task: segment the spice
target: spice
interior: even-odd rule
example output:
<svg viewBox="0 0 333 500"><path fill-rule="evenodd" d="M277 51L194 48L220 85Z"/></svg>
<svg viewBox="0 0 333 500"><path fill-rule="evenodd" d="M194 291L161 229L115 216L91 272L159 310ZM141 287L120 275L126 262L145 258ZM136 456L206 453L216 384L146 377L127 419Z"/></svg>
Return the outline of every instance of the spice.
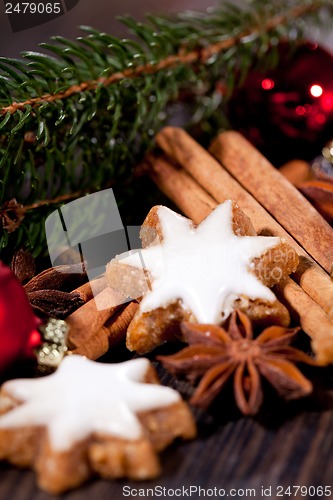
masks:
<svg viewBox="0 0 333 500"><path fill-rule="evenodd" d="M85 312L87 318L86 327L81 326L81 330L77 330L76 341L77 347L72 349L72 354L78 354L93 360L97 359L103 355L111 348L126 340L126 331L136 312L139 306L137 302L130 302L117 309L114 313L110 313L109 317L104 324L96 328L90 328L90 321L94 322L94 318ZM73 324L70 316L69 321L70 328ZM68 342L71 343L71 336ZM84 306L78 311L83 310Z"/></svg>
<svg viewBox="0 0 333 500"><path fill-rule="evenodd" d="M181 327L184 339L190 345L174 355L157 357L172 374L185 374L188 379L193 382L200 378L200 382L191 399L192 404L205 408L209 406L229 379L233 377L234 391L236 404L243 414L252 415L257 413L262 403L263 395L261 377L265 377L282 398L295 399L308 395L312 390L312 383L305 378L295 365L295 362L315 364L313 360L303 352L289 345L297 333L299 329L289 329L279 326L273 326L265 329L258 337L254 338L251 322L247 316L237 309L229 318L227 330L219 326L187 323L183 323Z"/></svg>
<svg viewBox="0 0 333 500"><path fill-rule="evenodd" d="M49 268L43 271L29 281L25 286L27 293L42 290L59 290L69 292L87 281L87 277L85 269L82 264L77 264L73 265L62 265Z"/></svg>
<svg viewBox="0 0 333 500"><path fill-rule="evenodd" d="M292 235L288 234L264 208L227 172L223 166L219 163L182 129L169 127L161 130L156 138L157 145L165 152L162 164L158 160L159 156L149 155L146 167L153 179L162 191L188 216L199 223L209 212L211 203L216 199L216 204L230 198L236 201L245 214L250 217L257 234L268 234L282 237L296 250L300 258L300 263L293 277L300 286L296 286L291 280L287 280L288 292L284 287L280 286L281 295L285 296L287 308L297 312L302 328L313 339L312 346L317 360L322 364L330 364L333 360L333 282L330 276L301 248ZM205 193L211 196L210 200L206 203ZM182 183L182 179L186 174L188 182ZM179 185L184 186L180 191Z"/></svg>
<svg viewBox="0 0 333 500"><path fill-rule="evenodd" d="M35 313L42 317L51 317L59 319L63 319L80 307L84 304L79 294L75 292L71 293L65 292L58 290L46 290L42 289L34 292L27 292L28 299Z"/></svg>
<svg viewBox="0 0 333 500"><path fill-rule="evenodd" d="M41 317L53 317L59 319L63 319L85 303L78 291L70 291L87 281L86 271L79 265L67 265L52 267L43 271L36 276L31 277L34 273L34 263L32 257L26 251L19 251L14 256L12 263L12 270L15 276L23 283L29 279L24 288L34 312Z"/></svg>
<svg viewBox="0 0 333 500"><path fill-rule="evenodd" d="M35 276L36 268L35 261L31 254L25 250L21 249L15 253L11 264L12 270L16 278L23 284L31 280Z"/></svg>
<svg viewBox="0 0 333 500"><path fill-rule="evenodd" d="M9 233L14 232L20 225L25 215L25 210L22 204L18 203L16 199L14 198L9 201L5 202L1 208L0 206L0 222L3 228Z"/></svg>
<svg viewBox="0 0 333 500"><path fill-rule="evenodd" d="M333 258L333 230L318 212L280 172L276 169L243 137L238 132L227 131L216 138L210 148L210 152L217 158L228 172L250 193L254 196L257 200L294 238L312 258L316 261L330 274L332 270Z"/></svg>
<svg viewBox="0 0 333 500"><path fill-rule="evenodd" d="M314 179L303 183L298 186L299 189L304 195L315 207L328 222L332 225L333 223L333 184L332 180L328 181L324 180L318 180Z"/></svg>
<svg viewBox="0 0 333 500"><path fill-rule="evenodd" d="M186 199L190 196L195 206L195 198L202 197L205 190L217 203L221 203L228 199L233 199L251 220L258 235L272 235L284 238L297 252L304 264L296 272L295 277L303 290L329 314L332 310L333 296L333 283L329 276L324 271L297 242L294 234L289 234L263 207L257 200L256 193L253 197L242 185L227 172L228 166L219 163L190 136L183 129L167 127L160 131L156 137L156 142L168 157L169 163L169 170L155 168L155 161L149 161L151 169L155 174L153 178L163 192L189 217L202 219L207 216L206 210L203 206L200 210L189 205ZM176 191L179 175L185 171L197 184L195 193L193 187L193 181L191 188L185 182L180 193ZM254 156L252 151L247 157L247 165L251 160L251 166L255 158L259 161L256 152ZM243 139L237 135L240 140L238 144L238 151L242 150ZM260 180L259 185L263 182L261 176L257 174L253 177ZM174 168L174 164L183 167L181 169ZM308 232L306 239L312 237ZM217 139L214 143L218 147ZM285 216L288 217L288 209ZM306 207L303 212L306 214ZM289 206L289 201L285 206ZM172 189L173 184L176 188Z"/></svg>

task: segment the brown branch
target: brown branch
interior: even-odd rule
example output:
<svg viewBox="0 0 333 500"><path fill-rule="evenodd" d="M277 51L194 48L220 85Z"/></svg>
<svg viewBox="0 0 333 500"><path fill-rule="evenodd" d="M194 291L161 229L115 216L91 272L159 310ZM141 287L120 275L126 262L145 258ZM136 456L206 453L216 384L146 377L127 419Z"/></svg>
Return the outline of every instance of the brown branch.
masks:
<svg viewBox="0 0 333 500"><path fill-rule="evenodd" d="M239 34L225 39L217 43L184 54L183 48L175 55L170 55L156 64L149 63L137 66L136 68L128 68L123 71L114 73L109 76L87 81L80 84L71 86L63 92L55 94L47 94L43 96L30 99L23 102L14 102L9 106L5 107L0 110L0 116L9 113L14 114L17 110L21 110L28 106L36 107L46 102L51 102L61 99L65 99L75 94L95 89L101 85L108 86L118 82L126 78L136 78L142 75L156 73L161 70L173 68L179 65L190 65L198 62L203 64L213 56L235 45L248 36L258 33L264 29L268 32L282 24L286 23L289 19L294 19L315 11L322 7L324 3L320 0L310 5L298 6L293 8L284 14L278 15L270 19L260 28L255 28L246 30Z"/></svg>
<svg viewBox="0 0 333 500"><path fill-rule="evenodd" d="M30 205L23 206L24 211L27 212L27 211L37 209L43 206L49 205L58 204L70 201L85 195L86 194L91 194L91 191L87 190L83 190L85 191L78 191L71 193L64 194L54 198L53 199L41 200Z"/></svg>
<svg viewBox="0 0 333 500"><path fill-rule="evenodd" d="M5 202L1 208L0 206L0 228L4 229L9 233L13 232L19 228L24 219L25 215L27 211L37 209L43 206L48 205L58 204L75 199L88 193L86 191L78 192L73 193L61 195L53 199L43 200L34 203L30 205L25 206L17 202L15 198Z"/></svg>
<svg viewBox="0 0 333 500"><path fill-rule="evenodd" d="M61 195L52 199L41 200L30 205L23 205L17 202L14 198L4 203L4 204L0 209L0 228L5 229L9 233L13 232L19 228L25 216L26 212L40 208L49 205L55 205L74 200L87 194L91 194L95 191L89 190L84 190L82 191L78 191ZM110 187L113 183L109 183L105 188Z"/></svg>

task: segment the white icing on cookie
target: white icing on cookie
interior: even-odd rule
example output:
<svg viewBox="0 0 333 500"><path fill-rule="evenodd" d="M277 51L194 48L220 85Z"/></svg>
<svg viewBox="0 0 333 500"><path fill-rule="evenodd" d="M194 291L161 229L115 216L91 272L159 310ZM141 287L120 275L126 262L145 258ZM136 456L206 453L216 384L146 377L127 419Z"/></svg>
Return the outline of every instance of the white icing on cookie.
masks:
<svg viewBox="0 0 333 500"><path fill-rule="evenodd" d="M232 202L228 200L216 208L201 224L195 227L191 221L162 206L157 209L164 240L159 244L141 250L141 258L137 251L131 252L118 256L117 260L136 267L142 267L142 258L146 269L152 274L152 291L145 295L141 303L141 311L147 312L160 307L164 307L178 299L182 300L184 307L189 309L199 323L219 323L232 312L235 299L244 296L250 299L261 299L271 302L275 300L274 294L251 273L252 261L280 243L279 237L246 236L235 236L232 226Z"/></svg>
<svg viewBox="0 0 333 500"><path fill-rule="evenodd" d="M0 429L34 426L46 426L53 449L60 451L65 451L72 447L75 443L88 437L95 432L127 439L138 439L143 433L136 413L165 407L180 401L179 393L171 388L153 384L143 383L149 364L148 359L142 358L116 364L107 364L97 363L76 355L65 358L56 372L49 376L36 379L23 379L9 381L3 386L6 394L21 402L21 404L0 417Z"/></svg>

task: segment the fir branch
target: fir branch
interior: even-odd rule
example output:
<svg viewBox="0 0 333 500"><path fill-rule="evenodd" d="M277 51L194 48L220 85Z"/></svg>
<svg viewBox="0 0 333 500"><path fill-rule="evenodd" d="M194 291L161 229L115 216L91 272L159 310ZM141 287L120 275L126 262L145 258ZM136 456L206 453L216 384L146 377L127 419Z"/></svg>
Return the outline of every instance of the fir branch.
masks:
<svg viewBox="0 0 333 500"><path fill-rule="evenodd" d="M134 165L151 145L153 137L174 110L171 104L185 94L191 97L193 120L199 120L212 114L220 105L224 98L216 88L217 82L224 80L229 92L245 75L258 54L264 60L268 46L273 46L276 39L288 39L289 35L301 37L305 17L322 23L319 13L322 8L326 9L326 19L333 15L331 3L327 0L279 0L270 4L264 0L253 0L249 8L243 9L230 5L222 6L208 14L192 13L179 14L176 18L150 17L145 25L130 18L121 19L136 38L120 40L112 36L84 26L85 35L74 41L55 36L51 42L40 45L50 53L25 52L22 59L0 58L0 206L16 198L19 204L30 207L21 223L20 228L10 234L3 228L0 243L0 248L10 248L10 253L23 243L36 255L43 250L45 245L40 225L54 205L42 200L67 201L77 193L99 190L107 185L128 185Z"/></svg>
<svg viewBox="0 0 333 500"><path fill-rule="evenodd" d="M173 68L180 65L192 65L199 62L205 64L210 58L219 53L234 46L245 38L257 34L261 31L269 32L279 26L286 23L289 19L294 19L319 10L324 5L320 0L311 4L293 7L284 14L277 15L267 20L265 24L260 29L255 27L216 43L185 53L186 48L181 48L177 55L170 55L160 60L159 62L154 64L150 63L140 65L134 68L129 68L122 71L116 72L107 77L101 77L97 79L83 82L79 84L73 85L64 91L53 94L49 94L27 100L23 102L14 102L10 105L0 109L0 115L12 114L20 110L25 110L29 107L25 114L30 114L31 109L43 104L65 99L75 94L97 89L100 85L107 86L117 83L125 79L129 79L138 78L144 75L157 73L159 71Z"/></svg>

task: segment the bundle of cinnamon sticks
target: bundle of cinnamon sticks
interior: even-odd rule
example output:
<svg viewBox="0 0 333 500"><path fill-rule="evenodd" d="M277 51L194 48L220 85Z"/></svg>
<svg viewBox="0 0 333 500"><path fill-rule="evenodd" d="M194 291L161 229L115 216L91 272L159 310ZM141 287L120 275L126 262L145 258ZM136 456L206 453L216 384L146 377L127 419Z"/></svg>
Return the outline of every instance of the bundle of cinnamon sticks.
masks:
<svg viewBox="0 0 333 500"><path fill-rule="evenodd" d="M167 126L155 138L161 152L147 155L145 166L151 177L162 191L178 206L181 211L196 223L200 223L217 204L229 199L234 200L251 220L258 234L278 236L285 239L297 252L300 258L300 265L292 277L276 287L275 291L279 298L285 303L304 331L310 336L313 350L319 363L325 365L333 362L333 229L293 185L277 170L244 138L236 132L230 131L220 134L213 142L208 152L202 147L182 129Z"/></svg>
<svg viewBox="0 0 333 500"><path fill-rule="evenodd" d="M106 277L103 275L94 280L83 285L75 290L82 300L84 304L67 318L67 322L69 326L68 346L73 354L79 354L93 360L97 359L107 352L109 348L125 340L127 328L133 317L138 307L138 303L134 301L126 302L124 297L107 285Z"/></svg>

